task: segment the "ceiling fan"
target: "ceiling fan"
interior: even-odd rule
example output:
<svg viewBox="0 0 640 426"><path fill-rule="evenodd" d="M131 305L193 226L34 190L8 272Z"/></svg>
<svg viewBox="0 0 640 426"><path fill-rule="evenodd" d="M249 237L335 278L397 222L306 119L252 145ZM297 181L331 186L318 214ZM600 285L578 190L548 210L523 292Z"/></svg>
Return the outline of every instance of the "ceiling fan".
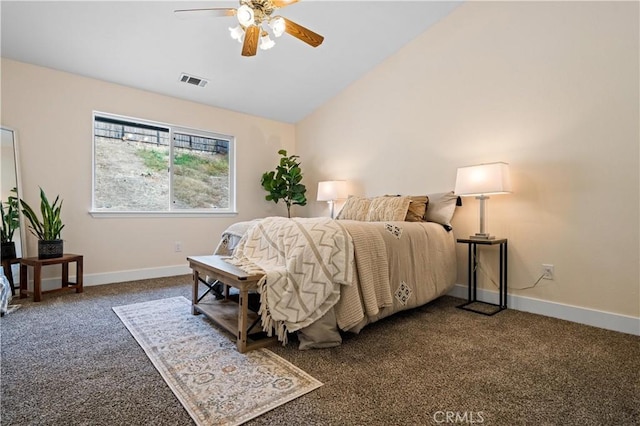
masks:
<svg viewBox="0 0 640 426"><path fill-rule="evenodd" d="M232 38L243 44L242 49L242 56L255 56L259 45L262 50L268 50L276 44L270 37L269 33L263 24L270 28L271 32L275 37L279 37L285 32L314 47L318 46L323 42L324 37L296 23L278 15L272 16L276 10L300 1L298 0L240 0L240 6L236 8L218 8L188 9L174 10L177 15L198 14L217 17L235 16L238 21L238 26L229 28Z"/></svg>

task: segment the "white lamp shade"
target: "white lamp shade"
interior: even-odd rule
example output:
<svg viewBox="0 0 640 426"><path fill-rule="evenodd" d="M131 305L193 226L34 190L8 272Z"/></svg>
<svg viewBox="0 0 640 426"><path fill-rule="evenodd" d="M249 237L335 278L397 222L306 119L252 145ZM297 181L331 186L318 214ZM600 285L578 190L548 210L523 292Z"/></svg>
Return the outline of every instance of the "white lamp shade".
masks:
<svg viewBox="0 0 640 426"><path fill-rule="evenodd" d="M230 34L232 38L232 39L236 40L240 42L243 42L244 36L244 31L240 25L238 25L234 27L229 27Z"/></svg>
<svg viewBox="0 0 640 426"><path fill-rule="evenodd" d="M455 189L455 194L461 196L472 196L492 194L499 194L510 193L512 190L508 164L503 162L492 163L476 165L458 168Z"/></svg>
<svg viewBox="0 0 640 426"><path fill-rule="evenodd" d="M318 183L318 188L317 201L331 201L346 198L346 181L324 181Z"/></svg>
<svg viewBox="0 0 640 426"><path fill-rule="evenodd" d="M247 27L254 24L254 11L250 7L245 4L241 6L237 9L237 17L238 21L242 26Z"/></svg>
<svg viewBox="0 0 640 426"><path fill-rule="evenodd" d="M264 33L266 34L261 37L260 48L263 50L268 50L272 48L275 44L275 42L270 38L268 34Z"/></svg>
<svg viewBox="0 0 640 426"><path fill-rule="evenodd" d="M280 37L285 31L286 27L286 23L283 18L278 16L273 18L269 21L269 25L271 28L273 32L275 37Z"/></svg>

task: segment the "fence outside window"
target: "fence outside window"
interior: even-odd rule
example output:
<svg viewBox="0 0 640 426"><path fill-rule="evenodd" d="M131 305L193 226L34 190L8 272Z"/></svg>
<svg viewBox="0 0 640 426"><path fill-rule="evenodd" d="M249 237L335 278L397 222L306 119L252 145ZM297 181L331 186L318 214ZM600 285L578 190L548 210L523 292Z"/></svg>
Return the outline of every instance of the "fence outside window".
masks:
<svg viewBox="0 0 640 426"><path fill-rule="evenodd" d="M226 213L235 211L234 137L209 132L103 113L94 113L94 138L93 193L92 212L190 212L204 212Z"/></svg>

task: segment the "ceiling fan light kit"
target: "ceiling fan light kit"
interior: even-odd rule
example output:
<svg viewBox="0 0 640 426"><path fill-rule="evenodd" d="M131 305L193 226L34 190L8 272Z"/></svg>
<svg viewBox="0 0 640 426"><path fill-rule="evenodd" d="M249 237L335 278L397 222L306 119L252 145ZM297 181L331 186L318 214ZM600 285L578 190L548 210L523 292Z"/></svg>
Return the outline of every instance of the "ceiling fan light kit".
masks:
<svg viewBox="0 0 640 426"><path fill-rule="evenodd" d="M243 27L247 27L254 24L255 20L255 14L253 10L248 5L244 4L237 9L237 17L239 24L243 26Z"/></svg>
<svg viewBox="0 0 640 426"><path fill-rule="evenodd" d="M244 40L244 29L241 28L240 25L238 25L234 27L229 27L230 34L232 38L232 39L237 40L241 44Z"/></svg>
<svg viewBox="0 0 640 426"><path fill-rule="evenodd" d="M269 21L268 25L270 26L275 37L280 37L285 31L286 24L283 18L279 16L276 16Z"/></svg>
<svg viewBox="0 0 640 426"><path fill-rule="evenodd" d="M236 9L226 8L193 9L175 10L175 13L193 12L206 13L210 15L222 17L231 16L236 16L239 25L229 28L231 38L243 44L242 51L242 56L252 56L256 55L258 47L263 50L271 49L275 45L275 41L271 38L267 29L277 38L286 33L314 47L321 45L324 37L300 25L280 16L272 16L274 11L299 1L300 0L240 0L240 6Z"/></svg>
<svg viewBox="0 0 640 426"><path fill-rule="evenodd" d="M275 45L275 41L273 41L270 37L268 33L264 32L263 31L261 38L260 47L262 50L266 50L270 49Z"/></svg>

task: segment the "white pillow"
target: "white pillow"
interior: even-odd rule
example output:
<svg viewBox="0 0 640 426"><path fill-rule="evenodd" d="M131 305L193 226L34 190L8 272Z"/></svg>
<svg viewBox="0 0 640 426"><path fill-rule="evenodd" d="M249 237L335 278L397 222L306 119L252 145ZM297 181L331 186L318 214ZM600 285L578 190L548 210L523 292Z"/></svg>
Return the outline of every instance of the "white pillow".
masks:
<svg viewBox="0 0 640 426"><path fill-rule="evenodd" d="M427 194L429 201L425 215L425 219L430 222L436 222L449 227L451 226L450 222L454 214L458 197L452 190L451 192L441 193Z"/></svg>

